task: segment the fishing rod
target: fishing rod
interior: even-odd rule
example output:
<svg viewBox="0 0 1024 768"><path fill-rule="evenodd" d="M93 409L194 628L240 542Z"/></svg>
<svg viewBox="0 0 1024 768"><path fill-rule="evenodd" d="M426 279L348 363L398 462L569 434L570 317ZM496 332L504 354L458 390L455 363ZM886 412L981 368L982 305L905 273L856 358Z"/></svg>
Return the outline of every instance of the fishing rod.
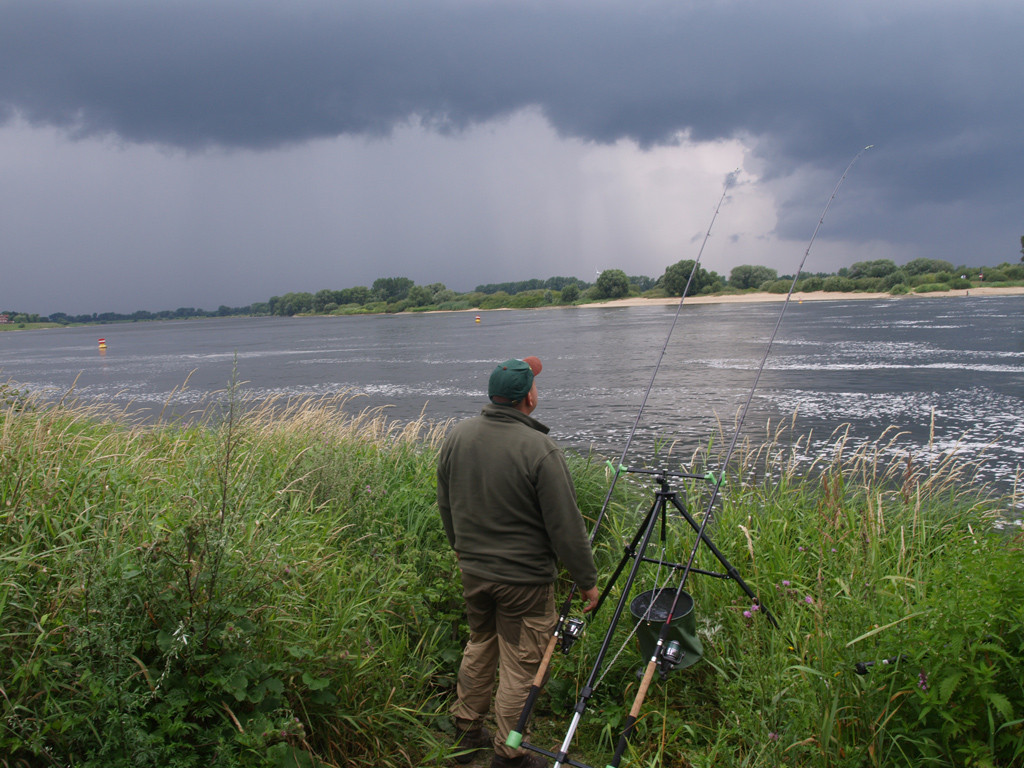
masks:
<svg viewBox="0 0 1024 768"><path fill-rule="evenodd" d="M624 468L624 461L633 441L681 311L698 269L703 252L730 186L734 183L738 170L726 175L722 194L717 204L685 286L662 348L620 458L601 508L590 533L589 542L592 547L609 506L616 483ZM577 586L574 582L560 611L554 631L548 643L516 726L510 733L506 741L508 747L519 748L534 704L543 686L556 646L561 645L562 653L568 653L572 646L582 633L583 620L569 618Z"/></svg>
<svg viewBox="0 0 1024 768"><path fill-rule="evenodd" d="M719 473L713 486L697 536L665 620L646 668L640 685L626 720L613 757L607 768L618 768L620 762L627 746L649 687L664 651L683 590L690 572L724 479L724 470L729 466L744 421L771 349L800 275L804 267L812 246L833 201L850 171L863 153L874 145L868 145L855 155L840 178L827 202L816 226L794 277L759 365L752 385L742 408L736 427L722 463L723 471ZM768 614L774 626L778 626L773 617Z"/></svg>

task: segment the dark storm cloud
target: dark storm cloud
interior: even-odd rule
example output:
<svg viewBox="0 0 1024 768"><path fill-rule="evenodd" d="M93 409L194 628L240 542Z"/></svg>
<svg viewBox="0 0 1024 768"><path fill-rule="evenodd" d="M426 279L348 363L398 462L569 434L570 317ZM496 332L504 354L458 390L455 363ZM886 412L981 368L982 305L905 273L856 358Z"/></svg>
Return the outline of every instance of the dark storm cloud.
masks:
<svg viewBox="0 0 1024 768"><path fill-rule="evenodd" d="M836 175L863 145L876 143L873 160L860 171L867 196L833 223L833 233L856 238L858 216L876 215L872 237L912 238L903 214L910 206L972 204L994 216L1003 215L1024 174L1020 137L1024 114L1021 84L1024 12L1018 2L773 2L440 2L206 0L185 2L7 0L0 10L0 115L63 127L76 135L114 134L129 142L154 143L191 150L209 147L271 148L345 134L386 134L400 122L415 118L444 132L538 106L561 134L603 143L629 137L644 147L675 140L681 130L697 140L748 136L771 179L804 167ZM821 208L820 190L807 190L808 200L793 198L781 209L780 234L808 232L808 217Z"/></svg>

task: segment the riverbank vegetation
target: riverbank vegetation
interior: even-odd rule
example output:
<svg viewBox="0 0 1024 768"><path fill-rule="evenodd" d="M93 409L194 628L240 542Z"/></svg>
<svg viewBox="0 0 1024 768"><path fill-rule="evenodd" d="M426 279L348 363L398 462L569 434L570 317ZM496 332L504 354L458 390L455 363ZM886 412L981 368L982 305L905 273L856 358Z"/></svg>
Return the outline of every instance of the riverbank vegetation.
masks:
<svg viewBox="0 0 1024 768"><path fill-rule="evenodd" d="M455 570L434 503L434 454L446 425L390 423L379 411L345 417L337 400L240 402L230 392L210 407L205 425L136 426L91 405L43 405L9 389L0 400L0 766L448 766L453 726L446 712L466 631ZM773 429L738 452L709 532L760 599L751 602L734 582L695 575L689 580L705 657L652 686L624 766L1020 766L1024 759L1024 541L1018 527L999 528L1021 501L991 498L972 483L972 469L947 459L930 465L900 451L897 432L855 448L839 432L811 464L801 459L810 440ZM616 662L597 688L577 737L574 758L595 766L607 763L638 684L635 672L643 664L624 622L615 635ZM557 655L551 679L534 715L532 742L553 749L560 741L612 611L607 606L588 624L584 637L567 656ZM605 580L652 500L653 489L633 475L619 484L595 546ZM581 509L593 521L609 487L605 464L599 457L572 456ZM679 457L666 445L650 464L677 470L717 469L714 447ZM686 559L693 531L672 518L665 546L670 559ZM703 484L680 488L700 515ZM650 564L641 573L642 586L665 572ZM702 547L697 565L719 570Z"/></svg>
<svg viewBox="0 0 1024 768"><path fill-rule="evenodd" d="M793 285L793 276L779 275L775 269L754 265L739 265L726 277L700 267L694 272L692 260L683 260L668 267L660 277L630 276L618 269L603 270L593 284L574 277L557 277L481 285L467 293L457 293L441 283L418 285L408 277L379 278L370 286L287 293L243 307L222 306L213 311L187 307L156 312L141 310L128 315L111 312L72 316L59 311L47 317L21 312L0 312L0 328L42 327L43 321L61 325L76 323L98 323L207 317L377 314L405 312L510 309L576 305L630 297L662 298L682 295L692 272L694 277L687 296L730 295L759 292L786 294ZM889 258L856 263L835 273L802 274L795 286L796 292L880 293L895 295L944 292L982 287L1024 286L1024 264L1003 263L995 267L957 266L944 260L919 258L898 266Z"/></svg>

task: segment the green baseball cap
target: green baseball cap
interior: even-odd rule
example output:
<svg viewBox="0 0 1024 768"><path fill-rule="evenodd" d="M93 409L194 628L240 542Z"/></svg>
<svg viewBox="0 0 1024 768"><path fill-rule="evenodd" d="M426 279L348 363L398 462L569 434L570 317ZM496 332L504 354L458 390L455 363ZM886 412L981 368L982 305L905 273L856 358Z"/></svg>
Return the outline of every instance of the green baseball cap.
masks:
<svg viewBox="0 0 1024 768"><path fill-rule="evenodd" d="M488 395L491 401L497 404L513 404L522 400L531 390L535 376L542 371L542 363L537 357L531 356L523 359L510 359L498 365L492 372L489 380Z"/></svg>

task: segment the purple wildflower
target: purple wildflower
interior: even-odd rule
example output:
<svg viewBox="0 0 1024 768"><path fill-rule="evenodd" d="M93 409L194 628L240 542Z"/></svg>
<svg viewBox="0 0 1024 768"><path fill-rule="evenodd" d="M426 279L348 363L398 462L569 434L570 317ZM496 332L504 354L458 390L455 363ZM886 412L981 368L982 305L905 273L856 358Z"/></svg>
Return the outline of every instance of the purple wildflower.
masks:
<svg viewBox="0 0 1024 768"><path fill-rule="evenodd" d="M928 691L927 677L926 673L922 669L919 673L919 678L918 687L923 691Z"/></svg>
<svg viewBox="0 0 1024 768"><path fill-rule="evenodd" d="M744 612L743 610L743 616L746 618L751 618L752 616L751 612L749 610L745 610Z"/></svg>
<svg viewBox="0 0 1024 768"><path fill-rule="evenodd" d="M780 583L785 587L789 587L791 583L789 580L784 580Z"/></svg>
<svg viewBox="0 0 1024 768"><path fill-rule="evenodd" d="M805 603L809 604L813 604L813 602L814 602L812 597L808 595L804 599Z"/></svg>

